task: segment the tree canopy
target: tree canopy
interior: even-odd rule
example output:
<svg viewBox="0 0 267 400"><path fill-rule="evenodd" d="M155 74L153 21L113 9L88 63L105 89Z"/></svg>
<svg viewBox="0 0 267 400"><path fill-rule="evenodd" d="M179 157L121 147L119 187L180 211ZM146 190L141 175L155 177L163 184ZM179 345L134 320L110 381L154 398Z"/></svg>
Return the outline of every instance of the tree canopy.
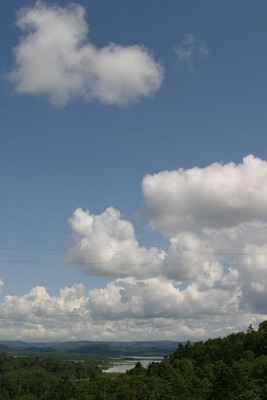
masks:
<svg viewBox="0 0 267 400"><path fill-rule="evenodd" d="M152 400L174 399L187 400L267 400L267 321L263 321L256 332L250 325L246 332L235 333L223 338L210 339L204 342L179 344L176 350L166 356L160 363L152 362L145 369L139 361L135 367L124 374L105 374L96 363L89 360L81 362L60 359L54 356L14 357L8 355L4 352L0 353L0 400Z"/></svg>

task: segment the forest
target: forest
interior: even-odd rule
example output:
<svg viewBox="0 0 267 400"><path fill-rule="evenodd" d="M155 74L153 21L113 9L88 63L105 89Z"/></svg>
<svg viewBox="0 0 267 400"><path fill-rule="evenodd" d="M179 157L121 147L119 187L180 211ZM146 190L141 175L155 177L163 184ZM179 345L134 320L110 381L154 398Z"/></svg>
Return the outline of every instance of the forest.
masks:
<svg viewBox="0 0 267 400"><path fill-rule="evenodd" d="M122 374L106 374L96 358L86 358L79 361L72 359L68 360L52 355L35 355L24 357L17 357L9 355L4 352L0 353L0 400L158 400L162 399L194 400L267 400L267 321L263 321L255 331L250 324L246 332L234 333L226 337L191 343L180 343L175 351L170 353L159 363L152 362L146 369L138 361L134 368Z"/></svg>

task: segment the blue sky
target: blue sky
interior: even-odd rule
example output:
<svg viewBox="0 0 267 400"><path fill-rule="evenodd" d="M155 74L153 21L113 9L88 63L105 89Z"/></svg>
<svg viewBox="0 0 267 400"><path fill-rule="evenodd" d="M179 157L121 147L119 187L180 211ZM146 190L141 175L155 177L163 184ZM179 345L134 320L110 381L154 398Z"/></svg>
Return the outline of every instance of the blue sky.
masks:
<svg viewBox="0 0 267 400"><path fill-rule="evenodd" d="M267 176L266 147L267 103L266 2L236 1L156 1L90 0L73 3L3 0L0 5L0 129L1 135L0 158L0 225L0 275L1 281L0 338L20 338L29 340L80 339L196 339L225 334L258 323L266 317L267 261L265 187Z"/></svg>

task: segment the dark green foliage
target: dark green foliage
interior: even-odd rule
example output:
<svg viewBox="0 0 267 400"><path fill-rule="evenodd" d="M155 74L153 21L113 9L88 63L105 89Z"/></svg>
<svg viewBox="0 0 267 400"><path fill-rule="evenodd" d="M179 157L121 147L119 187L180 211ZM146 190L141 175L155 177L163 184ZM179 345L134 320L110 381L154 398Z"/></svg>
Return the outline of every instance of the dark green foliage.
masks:
<svg viewBox="0 0 267 400"><path fill-rule="evenodd" d="M78 362L73 360L69 361L54 357L12 357L0 352L0 400L169 400L267 400L267 322L263 321L256 332L250 325L246 333L240 333L232 334L224 338L210 339L205 342L179 344L175 352L171 353L160 363L153 362L145 369L138 361L133 369L128 371L124 374L103 374L97 365L88 361Z"/></svg>
<svg viewBox="0 0 267 400"><path fill-rule="evenodd" d="M267 321L264 321L260 323L259 326L258 331L261 332L267 332Z"/></svg>

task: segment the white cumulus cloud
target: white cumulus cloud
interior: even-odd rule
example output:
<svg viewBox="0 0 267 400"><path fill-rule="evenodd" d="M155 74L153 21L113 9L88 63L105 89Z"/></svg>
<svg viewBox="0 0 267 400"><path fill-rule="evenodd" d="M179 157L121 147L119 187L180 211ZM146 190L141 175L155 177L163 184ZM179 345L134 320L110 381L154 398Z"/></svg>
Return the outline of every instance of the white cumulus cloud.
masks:
<svg viewBox="0 0 267 400"><path fill-rule="evenodd" d="M231 163L227 164L214 163L204 168L195 167L187 170L181 168L175 171L164 171L157 174L144 176L142 187L147 213L153 227L168 232L173 232L191 230L197 230L205 228L221 228L233 226L246 222L261 221L267 222L267 204L266 200L267 192L267 162L249 154L240 164Z"/></svg>
<svg viewBox="0 0 267 400"><path fill-rule="evenodd" d="M267 242L263 245L256 245L250 244L246 245L243 255L239 259L239 267L242 289L241 306L246 310L252 310L252 311L265 313L267 309L267 300L266 296L267 290Z"/></svg>
<svg viewBox="0 0 267 400"><path fill-rule="evenodd" d="M171 318L176 319L193 318L197 318L203 315L219 315L230 311L231 308L236 307L235 303L234 294L227 291L222 288L218 290L211 288L202 291L197 283L189 285L186 289L179 289L170 281L157 278L142 280L137 280L133 278L125 278L109 283L105 289L95 289L90 292L90 307L94 315L112 319L133 318Z"/></svg>
<svg viewBox="0 0 267 400"><path fill-rule="evenodd" d="M197 284L190 285L185 289L179 289L170 281L158 278L146 279L124 278L109 283L105 288L92 290L86 293L82 284L78 284L61 289L58 296L51 296L44 287L38 286L21 296L15 296L7 295L0 304L0 334L2 338L29 340L77 340L81 339L96 340L109 340L164 339L185 340L189 338L203 338L207 334L212 335L228 333L233 323L233 316L236 309L236 296L225 289L201 291ZM243 326L244 314L236 315L235 325ZM253 318L257 321L258 315L253 314Z"/></svg>
<svg viewBox="0 0 267 400"><path fill-rule="evenodd" d="M251 323L257 323L266 318L267 264L267 211L266 200L267 162L249 154L240 164L230 163L226 164L214 163L203 168L180 169L173 171L165 171L144 177L142 187L145 204L145 213L152 228L162 233L170 243L163 249L156 247L146 248L138 242L132 223L122 218L120 212L111 207L97 216L78 208L68 222L74 232L74 242L69 250L67 259L87 274L114 276L116 279L103 288L91 290L89 294L88 309L92 318L112 325L113 329L117 326L121 326L126 318L133 334L140 335L139 326L149 325L148 331L158 332L159 326L163 325L162 335L170 334L171 321L191 337L207 334L211 336L225 334L234 330L244 329Z"/></svg>
<svg viewBox="0 0 267 400"><path fill-rule="evenodd" d="M78 208L69 220L69 224L75 233L73 245L69 249L66 259L68 262L76 264L84 272L88 274L95 275L118 276L122 277L133 276L143 277L151 274L154 275L159 273L159 267L162 263L165 253L156 247L148 248L140 246L135 236L133 225L122 218L120 212L112 207L108 207L103 213L96 215Z"/></svg>
<svg viewBox="0 0 267 400"><path fill-rule="evenodd" d="M87 101L95 99L107 104L127 105L140 99L151 95L157 91L161 85L164 73L161 65L156 62L148 50L141 45L123 46L111 43L104 47L99 49L90 42L88 36L89 28L85 18L85 9L76 3L65 7L49 5L42 1L37 1L33 7L26 7L21 9L17 17L17 25L23 33L17 46L14 50L15 68L8 76L15 86L17 92L37 95L42 94L48 96L50 102L57 106L63 106L73 98L82 98Z"/></svg>
<svg viewBox="0 0 267 400"><path fill-rule="evenodd" d="M266 319L267 265L267 245L266 194L267 162L253 156L246 156L241 164L230 164L215 163L203 168L180 169L146 176L143 181L143 190L147 213L152 227L165 235L168 241L166 248L146 247L139 243L132 223L122 217L121 213L111 206L98 215L78 208L68 221L73 233L73 242L65 258L87 275L107 276L114 277L103 287L93 289L86 293L83 284L78 284L61 289L58 296L50 296L44 287L36 287L22 296L5 296L0 305L0 335L9 337L59 339L114 339L118 340L159 339L194 340L225 335L234 331L245 330L251 322L256 328L258 323Z"/></svg>
<svg viewBox="0 0 267 400"><path fill-rule="evenodd" d="M27 293L21 296L6 295L0 305L0 333L1 337L18 339L19 338L31 340L38 338L45 340L60 338L74 338L79 337L79 334L84 335L85 324L90 328L90 315L86 307L87 299L84 293L84 288L82 284L77 284L69 288L68 287L61 289L58 296L50 296L44 287L38 286L33 288Z"/></svg>

